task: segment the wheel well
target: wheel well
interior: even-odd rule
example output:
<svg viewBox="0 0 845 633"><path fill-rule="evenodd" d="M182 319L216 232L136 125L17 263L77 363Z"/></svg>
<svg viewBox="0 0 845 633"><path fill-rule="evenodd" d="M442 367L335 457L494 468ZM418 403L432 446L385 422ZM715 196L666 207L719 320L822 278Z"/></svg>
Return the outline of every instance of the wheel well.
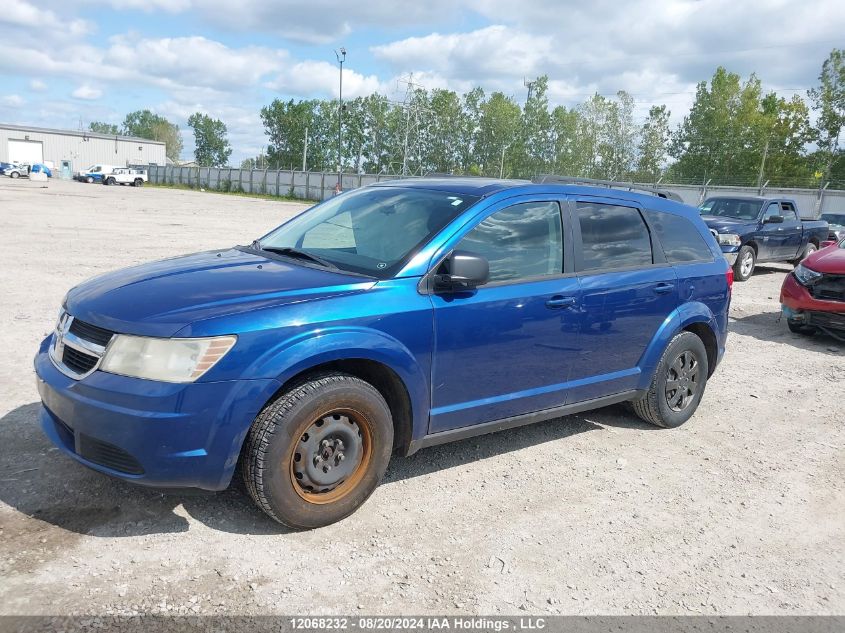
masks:
<svg viewBox="0 0 845 633"><path fill-rule="evenodd" d="M755 259L757 257L758 253L758 247L755 241L749 241L746 245L751 247L754 251L755 255Z"/></svg>
<svg viewBox="0 0 845 633"><path fill-rule="evenodd" d="M811 237L809 241L817 247L815 248L818 248L820 243L818 239L817 238L813 236L814 237Z"/></svg>
<svg viewBox="0 0 845 633"><path fill-rule="evenodd" d="M367 382L377 389L385 400L390 410L394 426L394 449L406 450L412 435L412 412L409 394L401 378L389 367L379 362L366 359L345 359L329 362L309 368L292 377L286 381L273 397L274 400L280 394L288 391L293 384L310 375L327 371L336 371L349 374Z"/></svg>
<svg viewBox="0 0 845 633"><path fill-rule="evenodd" d="M718 355L718 346L716 337L709 325L701 322L696 322L685 327L684 330L693 333L701 339L705 347L708 360L708 378L714 373Z"/></svg>

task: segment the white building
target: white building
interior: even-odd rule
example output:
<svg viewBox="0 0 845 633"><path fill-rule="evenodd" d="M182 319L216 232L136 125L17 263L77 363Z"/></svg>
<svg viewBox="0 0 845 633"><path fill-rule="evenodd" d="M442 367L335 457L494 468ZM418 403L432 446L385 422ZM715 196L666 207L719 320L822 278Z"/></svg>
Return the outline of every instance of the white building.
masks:
<svg viewBox="0 0 845 633"><path fill-rule="evenodd" d="M166 165L165 142L131 137L108 135L86 131L58 130L6 124L0 123L0 162L33 163L53 162L54 176L70 178L74 172L98 163L118 166L131 165Z"/></svg>

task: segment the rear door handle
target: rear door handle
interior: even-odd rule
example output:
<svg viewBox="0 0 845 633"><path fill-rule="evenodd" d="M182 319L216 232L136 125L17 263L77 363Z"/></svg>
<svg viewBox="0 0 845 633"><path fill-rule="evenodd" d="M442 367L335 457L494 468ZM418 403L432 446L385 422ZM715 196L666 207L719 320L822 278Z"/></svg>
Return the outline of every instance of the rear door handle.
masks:
<svg viewBox="0 0 845 633"><path fill-rule="evenodd" d="M674 290L674 284L663 282L665 283L660 283L656 285L653 289L655 293L660 294L665 294L670 292Z"/></svg>
<svg viewBox="0 0 845 633"><path fill-rule="evenodd" d="M551 309L556 309L574 307L576 304L576 297L568 297L556 295L546 301L546 306Z"/></svg>

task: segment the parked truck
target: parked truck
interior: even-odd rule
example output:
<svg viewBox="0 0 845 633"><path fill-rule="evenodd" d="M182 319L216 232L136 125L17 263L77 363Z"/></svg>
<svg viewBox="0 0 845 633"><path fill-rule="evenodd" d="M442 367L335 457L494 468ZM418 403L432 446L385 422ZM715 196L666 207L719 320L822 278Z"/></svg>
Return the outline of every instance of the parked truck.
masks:
<svg viewBox="0 0 845 633"><path fill-rule="evenodd" d="M129 185L139 187L143 185L148 179L146 170L129 168L115 168L111 173L104 176L102 180L103 184L108 185Z"/></svg>
<svg viewBox="0 0 845 633"><path fill-rule="evenodd" d="M699 207L702 218L718 242L725 257L734 268L734 278L739 281L745 281L750 278L757 264L764 262L788 262L796 265L807 256L819 249L820 244L828 238L828 222L821 220L801 220L795 202L789 199L754 197L732 197L710 197Z"/></svg>

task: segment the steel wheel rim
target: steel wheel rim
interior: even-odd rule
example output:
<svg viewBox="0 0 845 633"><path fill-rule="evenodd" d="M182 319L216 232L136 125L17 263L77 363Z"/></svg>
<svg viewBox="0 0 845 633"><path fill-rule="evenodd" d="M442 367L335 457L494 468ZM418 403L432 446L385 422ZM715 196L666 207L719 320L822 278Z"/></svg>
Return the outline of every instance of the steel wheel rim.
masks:
<svg viewBox="0 0 845 633"><path fill-rule="evenodd" d="M744 255L741 264L741 272L744 277L750 274L753 266L753 255L749 252Z"/></svg>
<svg viewBox="0 0 845 633"><path fill-rule="evenodd" d="M700 364L698 357L691 350L686 350L678 355L668 369L665 390L666 401L670 409L677 412L682 411L689 407L699 390Z"/></svg>
<svg viewBox="0 0 845 633"><path fill-rule="evenodd" d="M319 414L300 430L288 457L290 477L294 490L305 502L321 505L335 502L345 497L357 487L367 470L372 459L372 433L370 421L360 412L350 409L338 408Z"/></svg>

